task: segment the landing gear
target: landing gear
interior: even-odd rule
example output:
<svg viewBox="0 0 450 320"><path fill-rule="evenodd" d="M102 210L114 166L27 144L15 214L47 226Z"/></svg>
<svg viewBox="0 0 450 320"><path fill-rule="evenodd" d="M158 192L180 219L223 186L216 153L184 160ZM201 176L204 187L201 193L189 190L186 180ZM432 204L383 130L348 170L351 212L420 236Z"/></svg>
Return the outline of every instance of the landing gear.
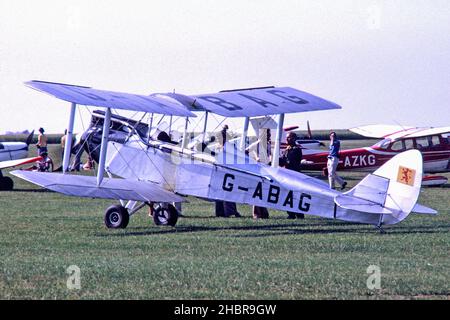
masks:
<svg viewBox="0 0 450 320"><path fill-rule="evenodd" d="M156 225L169 226L175 226L177 222L179 215L177 210L172 204L162 203L153 208L153 203L149 203L145 202L138 206L134 205L137 203L133 202L134 203L129 202L125 207L121 205L114 205L109 207L105 212L104 218L104 222L107 228L111 229L115 229L126 228L130 220L130 216L146 205L149 205L153 210L153 220Z"/></svg>
<svg viewBox="0 0 450 320"><path fill-rule="evenodd" d="M376 227L378 230L380 234L384 234L387 232L382 228L381 224L380 227L378 224Z"/></svg>
<svg viewBox="0 0 450 320"><path fill-rule="evenodd" d="M155 207L155 208L153 212L153 219L155 224L158 225L164 225L175 226L177 222L178 218L178 212L176 208L171 204L160 204Z"/></svg>
<svg viewBox="0 0 450 320"><path fill-rule="evenodd" d="M104 220L106 227L111 229L126 228L129 222L129 215L128 211L125 207L118 205L115 205L111 206L105 211Z"/></svg>
<svg viewBox="0 0 450 320"><path fill-rule="evenodd" d="M6 177L0 176L0 190L3 191L8 191L12 190L14 185L13 181L10 177Z"/></svg>
<svg viewBox="0 0 450 320"><path fill-rule="evenodd" d="M380 234L384 234L386 233L384 229L382 228L383 222L383 216L385 215L381 214L380 217L378 224L377 223L376 227L379 231Z"/></svg>

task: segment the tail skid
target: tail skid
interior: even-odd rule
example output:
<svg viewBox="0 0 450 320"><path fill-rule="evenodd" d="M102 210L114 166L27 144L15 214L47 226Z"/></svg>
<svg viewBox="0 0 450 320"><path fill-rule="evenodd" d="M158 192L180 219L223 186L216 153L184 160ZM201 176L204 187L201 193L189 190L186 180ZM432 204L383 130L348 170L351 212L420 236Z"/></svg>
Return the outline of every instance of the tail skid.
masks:
<svg viewBox="0 0 450 320"><path fill-rule="evenodd" d="M357 185L349 191L341 195L336 196L335 201L336 205L341 208L368 214L375 214L380 215L378 226L385 224L395 224L405 219L411 212L421 208L419 211L435 212L434 210L417 204L417 200L420 192L423 170L423 162L421 153L416 150L410 150L397 155L373 173L368 175Z"/></svg>

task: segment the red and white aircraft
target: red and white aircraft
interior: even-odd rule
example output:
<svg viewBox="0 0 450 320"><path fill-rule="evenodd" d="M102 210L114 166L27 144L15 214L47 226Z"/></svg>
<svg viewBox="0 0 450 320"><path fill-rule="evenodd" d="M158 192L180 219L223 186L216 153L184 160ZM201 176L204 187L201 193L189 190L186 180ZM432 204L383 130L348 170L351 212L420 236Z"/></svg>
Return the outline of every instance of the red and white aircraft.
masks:
<svg viewBox="0 0 450 320"><path fill-rule="evenodd" d="M0 142L0 190L13 190L13 180L9 177L4 177L1 170L4 169L35 162L43 158L39 156L37 157L27 158L30 142L31 144L33 137L34 129L30 134L25 142Z"/></svg>
<svg viewBox="0 0 450 320"><path fill-rule="evenodd" d="M437 173L450 172L450 127L441 127L437 128L425 127L404 127L388 125L370 125L348 129L351 131L372 138L385 138L372 146L369 147L341 150L340 155L338 170L372 171L379 167L396 155L402 152L412 149L417 149L423 154L423 167L424 173ZM326 168L328 152L314 150L304 150L303 154L304 159L312 163L304 164L303 168L307 170L323 170ZM428 175L423 177L422 185L438 185L445 184L448 179L443 176L432 176Z"/></svg>

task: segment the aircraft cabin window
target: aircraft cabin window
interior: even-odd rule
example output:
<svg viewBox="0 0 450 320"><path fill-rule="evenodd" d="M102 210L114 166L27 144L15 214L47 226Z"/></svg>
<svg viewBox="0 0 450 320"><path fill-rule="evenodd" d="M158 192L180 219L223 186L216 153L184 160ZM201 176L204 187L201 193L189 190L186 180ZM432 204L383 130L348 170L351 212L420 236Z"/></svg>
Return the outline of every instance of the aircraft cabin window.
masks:
<svg viewBox="0 0 450 320"><path fill-rule="evenodd" d="M404 142L400 140L401 141L395 141L391 146L391 150L395 151L399 151L404 149L404 145L403 144Z"/></svg>
<svg viewBox="0 0 450 320"><path fill-rule="evenodd" d="M388 148L390 144L390 140L389 139L385 139L381 141L374 145L377 147L378 147L382 149L386 149Z"/></svg>
<svg viewBox="0 0 450 320"><path fill-rule="evenodd" d="M429 142L427 137L421 137L416 139L416 145L418 149L423 149L429 147Z"/></svg>
<svg viewBox="0 0 450 320"><path fill-rule="evenodd" d="M0 150L5 148L4 147L4 146L1 142L0 144Z"/></svg>
<svg viewBox="0 0 450 320"><path fill-rule="evenodd" d="M406 139L405 141L404 139L405 145L406 150L412 149L414 148L414 144L412 139Z"/></svg>
<svg viewBox="0 0 450 320"><path fill-rule="evenodd" d="M431 138L431 142L432 146L436 146L440 145L440 141L439 136L432 136Z"/></svg>
<svg viewBox="0 0 450 320"><path fill-rule="evenodd" d="M445 133L441 135L442 139L443 137L444 143L450 144L450 133Z"/></svg>

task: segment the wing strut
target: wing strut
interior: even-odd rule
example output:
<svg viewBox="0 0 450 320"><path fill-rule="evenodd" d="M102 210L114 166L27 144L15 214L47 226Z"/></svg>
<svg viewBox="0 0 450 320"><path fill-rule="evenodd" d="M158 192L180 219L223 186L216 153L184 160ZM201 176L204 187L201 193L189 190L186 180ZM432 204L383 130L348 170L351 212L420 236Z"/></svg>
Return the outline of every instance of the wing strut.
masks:
<svg viewBox="0 0 450 320"><path fill-rule="evenodd" d="M182 146L182 150L187 147L187 133L189 121L189 119L187 116L185 119L185 124L183 134L181 148Z"/></svg>
<svg viewBox="0 0 450 320"><path fill-rule="evenodd" d="M206 111L205 113L204 128L203 126L202 137L202 143L206 142L205 141L205 138L207 126L208 116L208 111Z"/></svg>
<svg viewBox="0 0 450 320"><path fill-rule="evenodd" d="M147 143L149 143L151 139L151 133L153 122L154 113L151 113L151 116L148 121L148 126L147 139Z"/></svg>
<svg viewBox="0 0 450 320"><path fill-rule="evenodd" d="M67 130L67 134L65 143L63 159L63 173L65 174L68 169L69 164L70 160L70 155L72 146L73 132L74 123L76 107L76 103L71 103L69 122Z"/></svg>
<svg viewBox="0 0 450 320"><path fill-rule="evenodd" d="M97 176L97 186L101 186L100 185L103 179L106 159L106 156L108 140L110 126L111 114L111 109L106 107L106 111L103 126L103 131L102 135L101 146Z"/></svg>
<svg viewBox="0 0 450 320"><path fill-rule="evenodd" d="M246 140L248 131L249 123L249 116L245 117L244 128L243 127L242 137L240 143L240 150L244 152L246 147Z"/></svg>
<svg viewBox="0 0 450 320"><path fill-rule="evenodd" d="M276 137L274 151L272 162L272 167L276 168L277 167L279 166L280 148L280 147L283 131L284 118L285 114L284 113L280 113L282 114L279 114L277 126Z"/></svg>

